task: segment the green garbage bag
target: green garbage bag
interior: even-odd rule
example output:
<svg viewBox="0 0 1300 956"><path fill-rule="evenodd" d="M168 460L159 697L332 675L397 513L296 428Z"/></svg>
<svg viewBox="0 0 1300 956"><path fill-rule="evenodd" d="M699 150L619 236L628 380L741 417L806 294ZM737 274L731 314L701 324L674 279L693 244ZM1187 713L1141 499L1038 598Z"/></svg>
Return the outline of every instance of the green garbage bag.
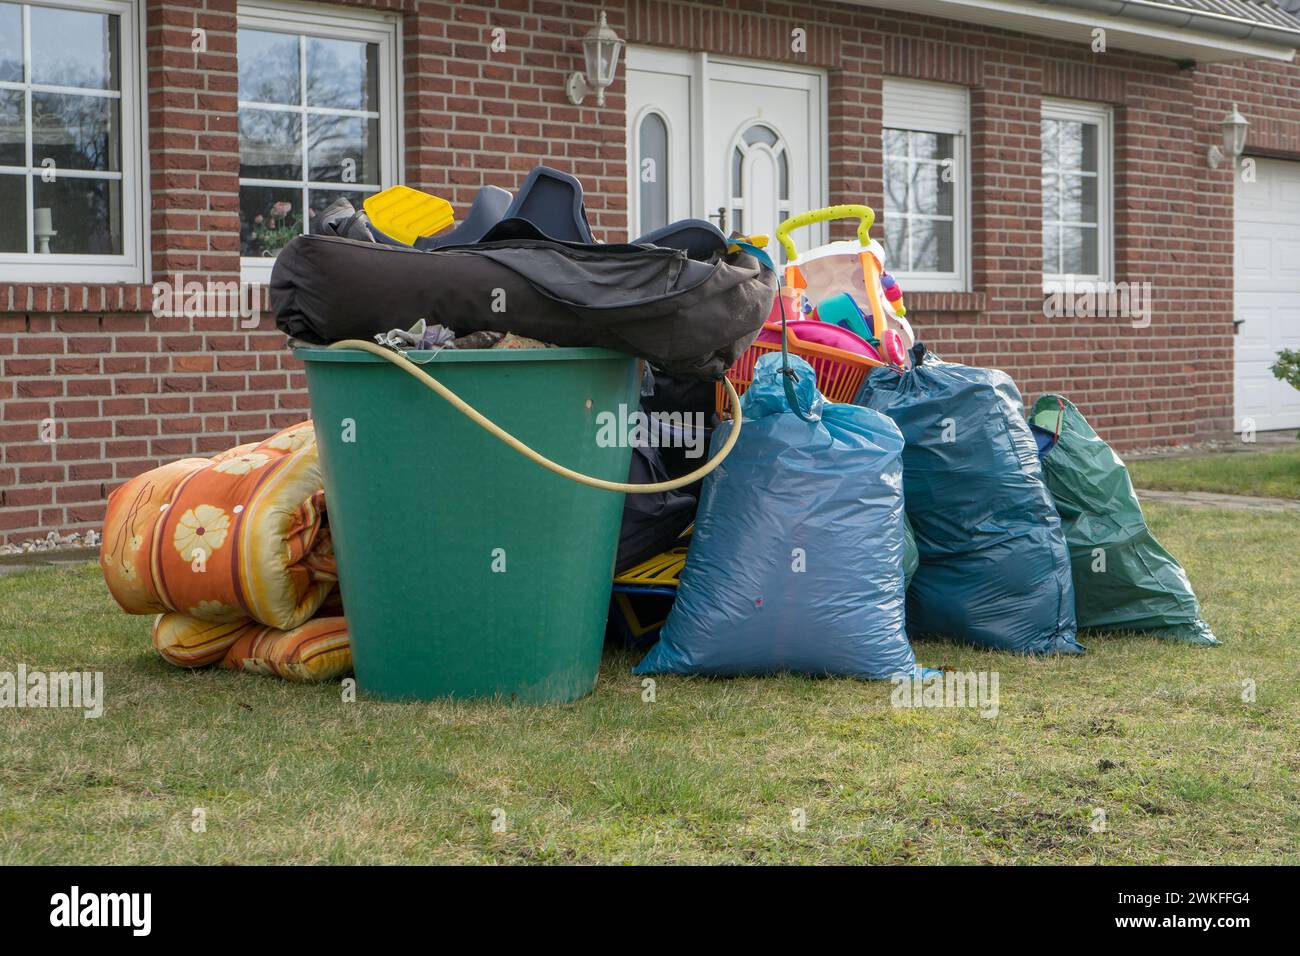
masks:
<svg viewBox="0 0 1300 956"><path fill-rule="evenodd" d="M1149 531L1125 464L1091 427L1076 407L1064 397L1048 394L1037 399L1030 416L1038 440L1044 476L1062 521L1071 557L1078 627L1149 632L1156 636L1199 645L1215 645L1219 643L1200 615L1200 608L1184 569Z"/></svg>

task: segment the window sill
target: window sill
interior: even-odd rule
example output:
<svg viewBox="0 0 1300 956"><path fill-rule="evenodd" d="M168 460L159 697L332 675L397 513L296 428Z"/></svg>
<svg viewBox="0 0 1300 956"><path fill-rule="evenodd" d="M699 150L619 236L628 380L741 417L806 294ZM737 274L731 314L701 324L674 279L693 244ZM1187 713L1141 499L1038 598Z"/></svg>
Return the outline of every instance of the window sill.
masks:
<svg viewBox="0 0 1300 956"><path fill-rule="evenodd" d="M152 285L134 283L0 282L0 314L27 313L135 313L152 311L153 295Z"/></svg>
<svg viewBox="0 0 1300 956"><path fill-rule="evenodd" d="M976 313L985 311L986 307L985 293L981 292L960 292L908 291L906 285L900 280L904 292L903 299L909 317L917 313Z"/></svg>

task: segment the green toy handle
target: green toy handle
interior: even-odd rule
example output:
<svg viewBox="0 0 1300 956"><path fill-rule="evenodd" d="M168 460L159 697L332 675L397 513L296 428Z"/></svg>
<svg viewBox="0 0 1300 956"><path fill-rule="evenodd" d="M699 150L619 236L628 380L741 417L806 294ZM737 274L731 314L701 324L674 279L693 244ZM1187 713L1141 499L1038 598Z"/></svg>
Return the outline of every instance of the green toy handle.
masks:
<svg viewBox="0 0 1300 956"><path fill-rule="evenodd" d="M776 231L776 235L785 251L788 260L795 260L798 255L796 247L788 234L792 230L823 222L849 218L858 218L860 222L857 232L858 241L865 247L870 243L869 231L874 222L875 214L871 207L855 204L846 204L827 207L803 213L786 220L779 225Z"/></svg>

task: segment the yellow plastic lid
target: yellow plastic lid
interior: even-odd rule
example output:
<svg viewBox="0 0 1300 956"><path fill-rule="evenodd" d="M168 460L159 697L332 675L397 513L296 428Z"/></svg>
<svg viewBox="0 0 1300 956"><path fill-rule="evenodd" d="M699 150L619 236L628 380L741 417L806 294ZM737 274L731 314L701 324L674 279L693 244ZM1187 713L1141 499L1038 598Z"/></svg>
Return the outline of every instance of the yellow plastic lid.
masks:
<svg viewBox="0 0 1300 956"><path fill-rule="evenodd" d="M397 185L366 197L363 204L371 223L384 234L402 243L413 244L418 237L433 236L454 223L453 206L445 199L402 185Z"/></svg>

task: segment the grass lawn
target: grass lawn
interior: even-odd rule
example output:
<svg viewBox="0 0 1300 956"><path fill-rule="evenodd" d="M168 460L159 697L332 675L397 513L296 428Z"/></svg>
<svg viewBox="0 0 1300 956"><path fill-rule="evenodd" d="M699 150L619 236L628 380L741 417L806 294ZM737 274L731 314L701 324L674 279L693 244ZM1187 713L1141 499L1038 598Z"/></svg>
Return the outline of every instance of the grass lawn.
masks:
<svg viewBox="0 0 1300 956"><path fill-rule="evenodd" d="M1212 454L1179 458L1140 460L1127 463L1135 487L1159 490L1184 491L1200 491L1300 499L1300 446L1283 450L1252 453Z"/></svg>
<svg viewBox="0 0 1300 956"><path fill-rule="evenodd" d="M923 663L1000 673L1000 714L987 720L973 710L894 710L888 684L794 678L724 680L659 678L656 703L644 703L633 651L609 650L595 696L571 705L537 709L491 704L402 705L341 701L339 685L301 686L226 671L178 671L156 658L148 642L149 619L120 614L90 565L0 577L0 669L103 670L108 706L98 721L67 710L0 710L0 863L749 862L1299 863L1300 582L1295 515L1156 507L1147 509L1156 533L1185 563L1223 647L1204 649L1130 636L1091 636L1084 658L1026 660L938 642L917 646ZM191 832L193 809L206 810L207 832ZM1257 681L1256 702L1241 700L1245 679ZM492 832L493 808L504 811L505 833ZM1094 807L1105 810L1105 831L1092 830ZM790 824L797 808L807 816L803 831Z"/></svg>

